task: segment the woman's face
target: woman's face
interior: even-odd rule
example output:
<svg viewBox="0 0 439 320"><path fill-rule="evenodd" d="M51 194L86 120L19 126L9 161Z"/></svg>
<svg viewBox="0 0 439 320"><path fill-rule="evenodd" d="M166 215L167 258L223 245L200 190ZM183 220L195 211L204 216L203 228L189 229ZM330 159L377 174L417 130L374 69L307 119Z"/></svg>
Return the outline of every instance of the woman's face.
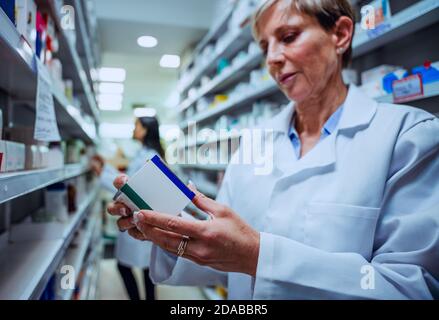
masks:
<svg viewBox="0 0 439 320"><path fill-rule="evenodd" d="M142 125L139 119L136 119L135 123L135 127L133 133L133 138L138 141L143 142L143 140L147 133L147 131Z"/></svg>
<svg viewBox="0 0 439 320"><path fill-rule="evenodd" d="M332 79L340 69L341 59L337 54L336 47L338 39L336 35L323 29L319 24L317 20L307 15L286 8L282 3L277 3L265 12L258 22L259 32L259 44L266 56L266 63L270 74L288 98L299 103L312 97L317 97Z"/></svg>

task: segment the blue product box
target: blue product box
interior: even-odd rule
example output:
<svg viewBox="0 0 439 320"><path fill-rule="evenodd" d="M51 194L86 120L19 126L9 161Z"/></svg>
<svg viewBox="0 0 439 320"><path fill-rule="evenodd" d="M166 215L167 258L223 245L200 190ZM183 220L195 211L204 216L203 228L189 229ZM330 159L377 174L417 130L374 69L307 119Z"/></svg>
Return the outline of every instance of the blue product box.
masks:
<svg viewBox="0 0 439 320"><path fill-rule="evenodd" d="M0 6L1 8L6 14L15 26L15 0L0 0Z"/></svg>
<svg viewBox="0 0 439 320"><path fill-rule="evenodd" d="M421 66L413 68L412 71L413 74L420 74L422 79L422 83L425 85L426 84L435 82L439 81L439 68L437 63L433 65L430 64L432 63L427 63L423 66Z"/></svg>

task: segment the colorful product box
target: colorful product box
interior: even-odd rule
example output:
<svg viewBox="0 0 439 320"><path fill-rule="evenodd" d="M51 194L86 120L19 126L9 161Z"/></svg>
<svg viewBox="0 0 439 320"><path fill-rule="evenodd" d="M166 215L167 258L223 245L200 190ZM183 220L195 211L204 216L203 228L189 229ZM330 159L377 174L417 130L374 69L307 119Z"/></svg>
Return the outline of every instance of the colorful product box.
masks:
<svg viewBox="0 0 439 320"><path fill-rule="evenodd" d="M0 141L0 172L6 172L6 142L1 140Z"/></svg>
<svg viewBox="0 0 439 320"><path fill-rule="evenodd" d="M12 22L15 26L15 0L0 0L0 8L5 12L8 17Z"/></svg>

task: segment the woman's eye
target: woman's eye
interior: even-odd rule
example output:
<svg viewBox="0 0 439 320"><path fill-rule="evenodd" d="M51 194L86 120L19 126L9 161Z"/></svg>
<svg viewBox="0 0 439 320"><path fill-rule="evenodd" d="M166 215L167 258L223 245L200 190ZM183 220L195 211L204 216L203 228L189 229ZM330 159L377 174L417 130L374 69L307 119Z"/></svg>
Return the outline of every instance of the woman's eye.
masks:
<svg viewBox="0 0 439 320"><path fill-rule="evenodd" d="M290 43L294 41L296 37L296 34L290 34L286 35L285 37L283 37L282 41L285 43Z"/></svg>

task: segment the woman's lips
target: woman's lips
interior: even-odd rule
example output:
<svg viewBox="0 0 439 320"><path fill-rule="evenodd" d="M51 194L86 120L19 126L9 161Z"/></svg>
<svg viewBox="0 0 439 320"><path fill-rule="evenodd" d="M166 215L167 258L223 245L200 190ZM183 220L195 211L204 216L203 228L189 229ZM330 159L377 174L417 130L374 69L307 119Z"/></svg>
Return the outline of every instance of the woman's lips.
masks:
<svg viewBox="0 0 439 320"><path fill-rule="evenodd" d="M298 73L288 73L281 75L279 78L279 82L283 85L285 85L289 83L294 79L297 74Z"/></svg>

